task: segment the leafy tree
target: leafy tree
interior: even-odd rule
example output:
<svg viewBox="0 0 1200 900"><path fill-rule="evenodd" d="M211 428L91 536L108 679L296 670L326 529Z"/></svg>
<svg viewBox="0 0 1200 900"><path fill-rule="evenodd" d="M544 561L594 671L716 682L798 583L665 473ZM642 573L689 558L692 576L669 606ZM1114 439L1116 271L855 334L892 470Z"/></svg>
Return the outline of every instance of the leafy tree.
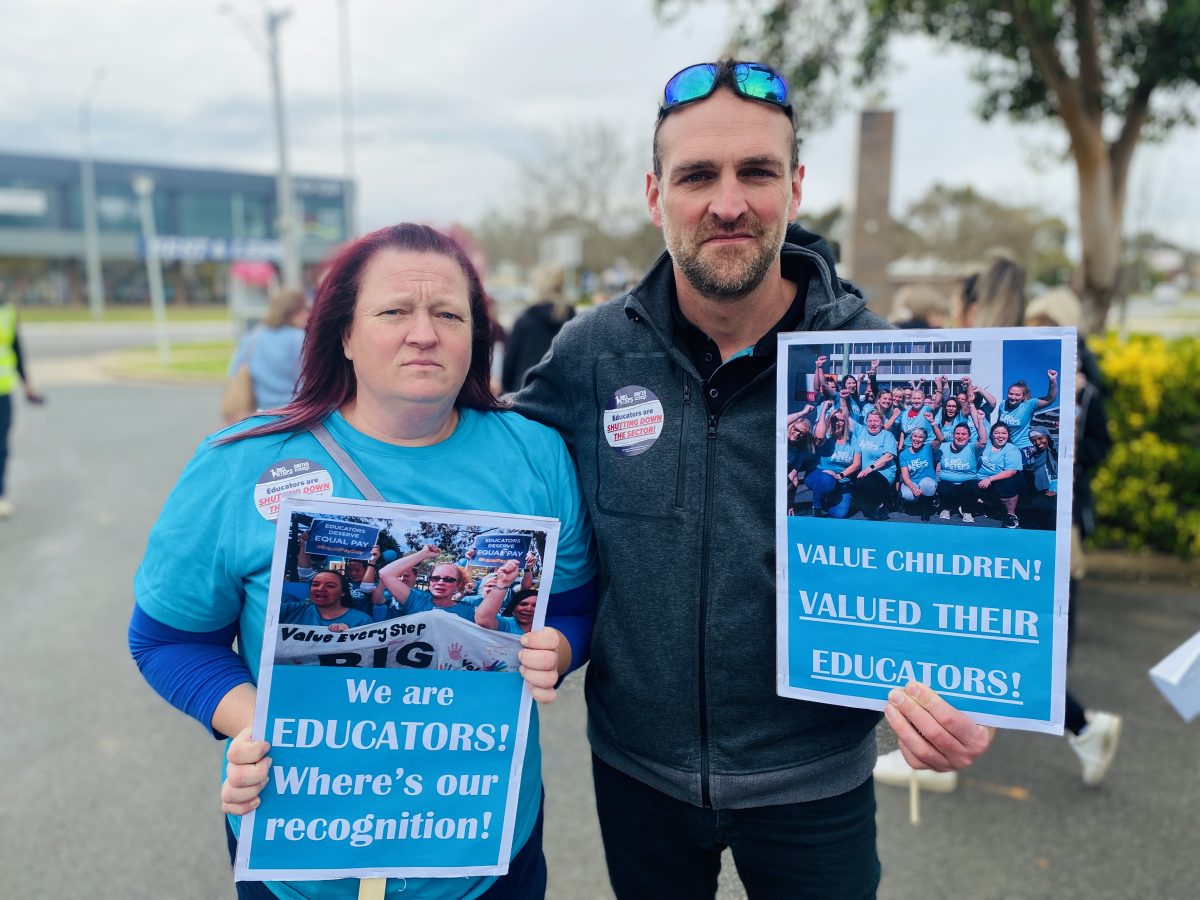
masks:
<svg viewBox="0 0 1200 900"><path fill-rule="evenodd" d="M893 234L893 246L898 256L929 256L953 263L983 263L992 251L1002 248L1029 273L1031 279L1053 284L1065 282L1071 268L1065 250L1067 227L1062 220L1032 207L1012 207L978 193L970 187L951 187L935 184L925 195L910 206Z"/></svg>
<svg viewBox="0 0 1200 900"><path fill-rule="evenodd" d="M450 523L422 521L405 533L404 540L406 546L402 546L402 554L411 553L425 545L436 545L442 552L442 556L454 561L462 557L468 548L472 546L475 536L482 530L476 526L464 526Z"/></svg>
<svg viewBox="0 0 1200 900"><path fill-rule="evenodd" d="M1177 124L1193 122L1191 103L1200 74L1200 2L1196 0L742 0L724 0L736 9L743 24L732 38L731 52L767 59L778 65L804 102L797 105L805 129L825 122L849 84L868 84L886 72L888 40L896 34L920 34L976 52L977 61L972 74L983 90L978 112L986 121L1002 114L1017 122L1057 120L1066 132L1079 183L1079 228L1083 255L1080 289L1089 326L1099 328L1114 298L1122 292L1122 225L1131 159L1140 139L1161 136ZM654 0L656 7L666 17L707 0ZM857 64L841 49L857 47Z"/></svg>
<svg viewBox="0 0 1200 900"><path fill-rule="evenodd" d="M622 257L637 269L648 266L663 249L661 234L647 220L641 188L641 174L649 167L647 147L645 167L638 165L623 136L610 124L598 123L591 126L545 134L536 152L519 162L521 206L488 214L476 230L491 260L511 260L527 267L538 260L541 238L566 230L579 234L582 244L582 268L598 272Z"/></svg>

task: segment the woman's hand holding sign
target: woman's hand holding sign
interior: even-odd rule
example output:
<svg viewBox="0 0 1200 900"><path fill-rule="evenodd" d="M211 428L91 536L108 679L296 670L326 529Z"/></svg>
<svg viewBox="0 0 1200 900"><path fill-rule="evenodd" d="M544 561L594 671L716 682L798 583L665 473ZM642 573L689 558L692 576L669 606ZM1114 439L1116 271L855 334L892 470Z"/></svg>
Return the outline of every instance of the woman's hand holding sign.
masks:
<svg viewBox="0 0 1200 900"><path fill-rule="evenodd" d="M260 805L259 795L266 785L271 759L266 756L270 746L267 742L252 740L251 729L248 725L231 741L227 753L226 777L221 790L222 812L237 815L244 815Z"/></svg>
<svg viewBox="0 0 1200 900"><path fill-rule="evenodd" d="M992 727L978 725L965 714L955 709L930 688L916 682L909 682L903 690L892 689L884 713L889 725L897 737L902 755L913 769L930 769L941 772L957 770L970 764L984 752L990 744L995 731Z"/></svg>
<svg viewBox="0 0 1200 900"><path fill-rule="evenodd" d="M552 702L556 697L556 685L569 668L572 657L570 644L559 631L552 627L523 633L520 638L522 648L519 652L520 673L529 686L532 699L544 703ZM517 574L517 563L510 559L484 581L482 588L483 599L475 611L475 622L482 627L495 629L501 605Z"/></svg>
<svg viewBox="0 0 1200 900"><path fill-rule="evenodd" d="M528 685L533 699L542 703L550 703L556 699L556 685L569 668L572 656L569 643L556 628L544 628L523 634L521 638L522 648L519 652L520 673Z"/></svg>

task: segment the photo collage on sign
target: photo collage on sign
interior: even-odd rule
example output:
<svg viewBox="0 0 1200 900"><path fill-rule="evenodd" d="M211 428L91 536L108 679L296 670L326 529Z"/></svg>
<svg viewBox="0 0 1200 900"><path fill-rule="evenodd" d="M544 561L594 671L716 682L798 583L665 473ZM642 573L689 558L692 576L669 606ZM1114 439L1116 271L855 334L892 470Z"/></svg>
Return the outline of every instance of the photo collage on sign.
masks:
<svg viewBox="0 0 1200 900"><path fill-rule="evenodd" d="M546 547L545 532L501 529L483 524L296 511L290 517L274 658L280 664L457 669L476 671L516 671L520 635L535 627Z"/></svg>

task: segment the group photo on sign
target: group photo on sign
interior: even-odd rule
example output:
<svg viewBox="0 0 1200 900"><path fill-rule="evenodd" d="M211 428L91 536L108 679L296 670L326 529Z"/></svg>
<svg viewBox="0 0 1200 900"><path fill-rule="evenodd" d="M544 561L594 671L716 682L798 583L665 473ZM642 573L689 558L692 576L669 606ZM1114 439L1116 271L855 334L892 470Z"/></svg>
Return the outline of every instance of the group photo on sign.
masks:
<svg viewBox="0 0 1200 900"><path fill-rule="evenodd" d="M1072 330L1025 328L780 334L776 429L777 551L782 570L777 583L777 691L785 696L874 709L884 708L889 691L912 680L927 684L982 724L1061 733L1063 719L1075 392L1058 393L1060 372L1075 373L1076 342Z"/></svg>
<svg viewBox="0 0 1200 900"><path fill-rule="evenodd" d="M1060 341L1046 339L981 337L981 332L939 332L924 337L881 335L855 342L840 334L835 342L788 345L786 417L787 461L784 483L789 515L922 522L955 525L1053 530L1058 516L1058 475L1073 441L1070 430L1065 448L1061 447Z"/></svg>

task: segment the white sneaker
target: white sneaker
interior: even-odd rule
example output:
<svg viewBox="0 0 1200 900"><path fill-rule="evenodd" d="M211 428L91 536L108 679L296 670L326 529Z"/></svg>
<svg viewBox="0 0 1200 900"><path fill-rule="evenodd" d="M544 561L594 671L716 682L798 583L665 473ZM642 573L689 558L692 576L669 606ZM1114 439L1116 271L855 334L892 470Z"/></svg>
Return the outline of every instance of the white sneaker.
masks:
<svg viewBox="0 0 1200 900"><path fill-rule="evenodd" d="M943 509L939 514L939 519L945 520L949 520L951 517L951 511L948 509Z"/></svg>
<svg viewBox="0 0 1200 900"><path fill-rule="evenodd" d="M15 509L11 501L4 497L0 497L0 519L6 519L11 517L14 513Z"/></svg>
<svg viewBox="0 0 1200 900"><path fill-rule="evenodd" d="M1068 742L1082 763L1084 785L1095 786L1102 782L1115 756L1119 741L1122 725L1122 718L1118 715L1100 711L1089 711L1084 714L1088 723L1079 735L1068 734Z"/></svg>
<svg viewBox="0 0 1200 900"><path fill-rule="evenodd" d="M941 793L948 793L956 790L958 774L954 771L942 773L929 770L913 770L905 760L900 750L898 749L878 757L873 772L876 783L907 788L914 774L918 785L923 790Z"/></svg>
<svg viewBox="0 0 1200 900"><path fill-rule="evenodd" d="M972 513L968 512L962 512L962 518L963 522L967 524L974 524L974 517Z"/></svg>

